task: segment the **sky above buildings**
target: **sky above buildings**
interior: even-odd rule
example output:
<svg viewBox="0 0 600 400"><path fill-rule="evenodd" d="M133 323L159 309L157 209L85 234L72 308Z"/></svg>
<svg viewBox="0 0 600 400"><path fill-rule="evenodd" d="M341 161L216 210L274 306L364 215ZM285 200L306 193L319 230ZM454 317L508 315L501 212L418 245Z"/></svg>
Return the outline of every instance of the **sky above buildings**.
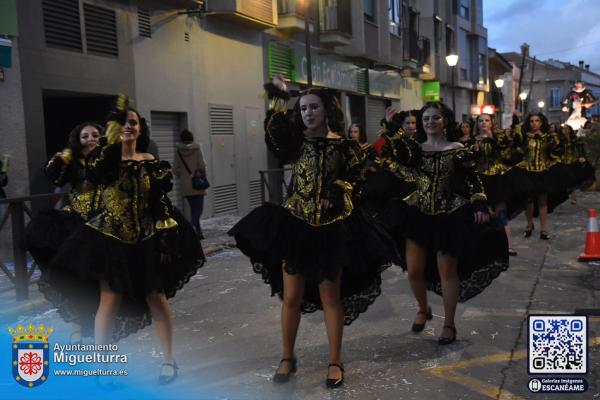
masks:
<svg viewBox="0 0 600 400"><path fill-rule="evenodd" d="M570 62L576 65L580 59L590 66L591 70L600 73L600 0L484 0L484 24L488 31L488 46L502 52L520 52L520 45L526 41L530 46L530 55L545 60L551 58Z"/></svg>

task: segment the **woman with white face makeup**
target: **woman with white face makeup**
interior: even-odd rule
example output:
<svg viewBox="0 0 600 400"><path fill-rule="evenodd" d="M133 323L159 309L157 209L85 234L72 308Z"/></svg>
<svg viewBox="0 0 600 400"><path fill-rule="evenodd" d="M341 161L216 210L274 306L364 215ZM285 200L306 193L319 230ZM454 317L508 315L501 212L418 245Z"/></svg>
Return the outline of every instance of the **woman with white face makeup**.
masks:
<svg viewBox="0 0 600 400"><path fill-rule="evenodd" d="M66 301L59 305L59 309L76 317L85 335L93 333L96 344L107 344L123 338L154 321L162 349L164 360L158 382L163 385L172 382L177 376L177 367L172 354L173 327L170 306L167 299L174 296L205 261L192 227L171 204L167 196L172 187L170 166L167 162L157 160L146 151L149 140L149 131L145 121L136 110L129 107L127 97L120 95L109 119L106 136L87 168L89 180L102 186L101 211L73 233L60 248L49 268L74 274L82 284L94 288L75 304Z"/></svg>
<svg viewBox="0 0 600 400"><path fill-rule="evenodd" d="M500 273L508 268L507 239L499 221L490 217L487 204L487 199L477 173L472 153L457 142L453 112L441 103L427 103L421 111L422 126L417 133L417 140L401 136L392 142L396 160L412 169L417 188L414 194L402 200L391 200L383 213L378 217L394 235L405 256L401 264L408 273L408 279L419 308L412 327L413 332L421 332L433 315L427 299L427 288L442 296L445 316L442 332L437 342L441 345L448 345L456 340L455 314L458 301L466 301L483 291ZM394 116L394 109L387 109L385 118L390 121Z"/></svg>
<svg viewBox="0 0 600 400"><path fill-rule="evenodd" d="M292 164L293 173L291 193L282 206L266 203L254 210L233 227L229 234L235 237L239 249L249 257L254 269L271 287L271 294L282 297L281 319L283 355L273 379L277 383L287 382L297 368L295 342L301 314L323 309L329 347L329 360L326 382L327 388L336 388L343 384L344 376L341 351L343 327L352 323L380 295L381 273L396 256L392 240L379 228L368 214L355 206L355 199L360 189L359 181L363 167L362 156L356 141L341 138L344 131L344 117L337 99L327 89L310 89L302 92L290 116L287 109L288 96L283 78L277 76L266 86L270 100L270 109L265 119L265 130L267 146L278 158L282 164Z"/></svg>
<svg viewBox="0 0 600 400"><path fill-rule="evenodd" d="M89 121L75 127L69 134L68 147L51 158L45 168L46 175L51 182L58 187L69 185L68 204L60 210L48 209L41 211L28 225L25 231L24 240L25 245L42 272L38 285L40 290L48 301L55 306L63 291L76 292L86 291L86 288L76 284L74 277L68 274L50 270L48 266L65 239L97 212L100 204L101 187L91 182L86 173L86 167L91 159L91 155L104 131L102 126L94 122ZM80 343L82 339L81 327L77 322L73 322L70 342L74 344ZM71 315L62 315L68 323L74 321Z"/></svg>

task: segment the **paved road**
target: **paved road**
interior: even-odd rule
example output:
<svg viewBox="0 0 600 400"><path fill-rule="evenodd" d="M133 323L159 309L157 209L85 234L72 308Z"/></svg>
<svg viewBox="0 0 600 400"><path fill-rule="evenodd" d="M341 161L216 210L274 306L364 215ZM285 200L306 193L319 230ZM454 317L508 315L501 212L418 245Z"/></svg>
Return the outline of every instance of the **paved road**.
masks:
<svg viewBox="0 0 600 400"><path fill-rule="evenodd" d="M458 342L441 348L436 342L443 324L441 298L431 295L434 318L420 335L410 333L410 326L416 310L405 275L395 266L384 273L383 294L370 309L344 332L344 361L347 368L344 387L331 392L324 387L327 359L327 344L321 313L304 316L297 343L298 373L287 385L274 385L270 379L280 358L279 300L269 296L269 289L252 270L246 258L235 249L226 248L211 255L207 264L172 302L175 316L175 352L180 368L180 379L168 389L154 388L155 374L130 377L159 394L174 398L267 399L493 399L562 398L566 395L532 395L527 388L528 379L525 354L527 339L526 315L538 313L572 313L577 309L599 309L600 265L579 264L575 259L582 249L587 223L586 209L598 204L599 193L581 194L578 206L562 205L551 217L553 239L549 242L541 241L536 230L530 240L519 237L525 224L523 216L514 221L514 245L520 255L511 259L511 267L481 295L459 306L457 316ZM154 366L157 375L160 362L158 342L151 327L123 341L120 346L137 363ZM600 398L600 357L595 340L590 348L588 381L591 387L585 395L568 395L572 398ZM54 325L59 339L65 339L68 328L58 319L55 312L43 307L19 317ZM208 229L210 246L221 246L226 240L220 235L225 229L213 223ZM589 317L589 335L591 339L600 338L600 318ZM117 390L110 397L120 398Z"/></svg>

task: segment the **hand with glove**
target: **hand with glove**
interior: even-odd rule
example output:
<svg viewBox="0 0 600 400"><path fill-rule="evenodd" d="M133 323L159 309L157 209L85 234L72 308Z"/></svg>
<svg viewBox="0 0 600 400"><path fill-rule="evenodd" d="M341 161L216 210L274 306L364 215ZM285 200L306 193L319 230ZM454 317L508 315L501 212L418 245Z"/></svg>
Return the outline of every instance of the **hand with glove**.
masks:
<svg viewBox="0 0 600 400"><path fill-rule="evenodd" d="M127 117L127 112L129 104L128 95L120 94L117 98L107 118L106 136L109 144L113 144L118 142L121 140L122 128L126 121Z"/></svg>
<svg viewBox="0 0 600 400"><path fill-rule="evenodd" d="M343 188L336 184L329 184L322 192L320 203L322 212L322 214L326 213L330 213L335 215L343 211L344 205L344 192Z"/></svg>
<svg viewBox="0 0 600 400"><path fill-rule="evenodd" d="M169 264L172 260L172 255L175 254L177 247L177 233L176 229L165 229L160 232L158 238L158 248L160 255L160 260L161 264Z"/></svg>
<svg viewBox="0 0 600 400"><path fill-rule="evenodd" d="M490 210L487 201L479 200L474 202L473 201L474 219L477 224L484 224L489 222L490 218Z"/></svg>
<svg viewBox="0 0 600 400"><path fill-rule="evenodd" d="M272 78L272 81L263 85L266 92L267 97L269 100L269 109L275 110L277 112L282 112L287 110L287 103L290 97L289 93L287 91L287 86L284 78L280 73Z"/></svg>

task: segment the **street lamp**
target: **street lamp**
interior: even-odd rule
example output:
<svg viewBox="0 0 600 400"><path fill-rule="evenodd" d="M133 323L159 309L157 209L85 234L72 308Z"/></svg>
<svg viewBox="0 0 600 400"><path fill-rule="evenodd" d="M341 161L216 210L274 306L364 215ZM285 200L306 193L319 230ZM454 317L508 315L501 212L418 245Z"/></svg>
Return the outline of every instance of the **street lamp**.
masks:
<svg viewBox="0 0 600 400"><path fill-rule="evenodd" d="M455 73L454 69L458 62L459 56L456 54L450 54L445 57L447 63L450 68L452 77L452 108L456 116L455 94Z"/></svg>
<svg viewBox="0 0 600 400"><path fill-rule="evenodd" d="M519 95L519 97L521 101L520 103L521 107L521 112L524 112L524 102L527 98L528 94L525 92L521 92Z"/></svg>
<svg viewBox="0 0 600 400"><path fill-rule="evenodd" d="M494 82L498 90L497 89L498 96L499 110L497 110L498 114L498 120L501 120L501 114L503 113L504 107L504 102L502 88L504 85L504 80L501 78L497 78Z"/></svg>
<svg viewBox="0 0 600 400"><path fill-rule="evenodd" d="M307 64L307 87L310 88L312 87L312 69L311 50L310 48L311 44L310 37L309 14L309 0L298 0L299 3L303 10L304 14L305 42L305 48Z"/></svg>
<svg viewBox="0 0 600 400"><path fill-rule="evenodd" d="M540 100L537 104L540 112L542 112L543 107L544 109L545 104L546 103L542 100Z"/></svg>

